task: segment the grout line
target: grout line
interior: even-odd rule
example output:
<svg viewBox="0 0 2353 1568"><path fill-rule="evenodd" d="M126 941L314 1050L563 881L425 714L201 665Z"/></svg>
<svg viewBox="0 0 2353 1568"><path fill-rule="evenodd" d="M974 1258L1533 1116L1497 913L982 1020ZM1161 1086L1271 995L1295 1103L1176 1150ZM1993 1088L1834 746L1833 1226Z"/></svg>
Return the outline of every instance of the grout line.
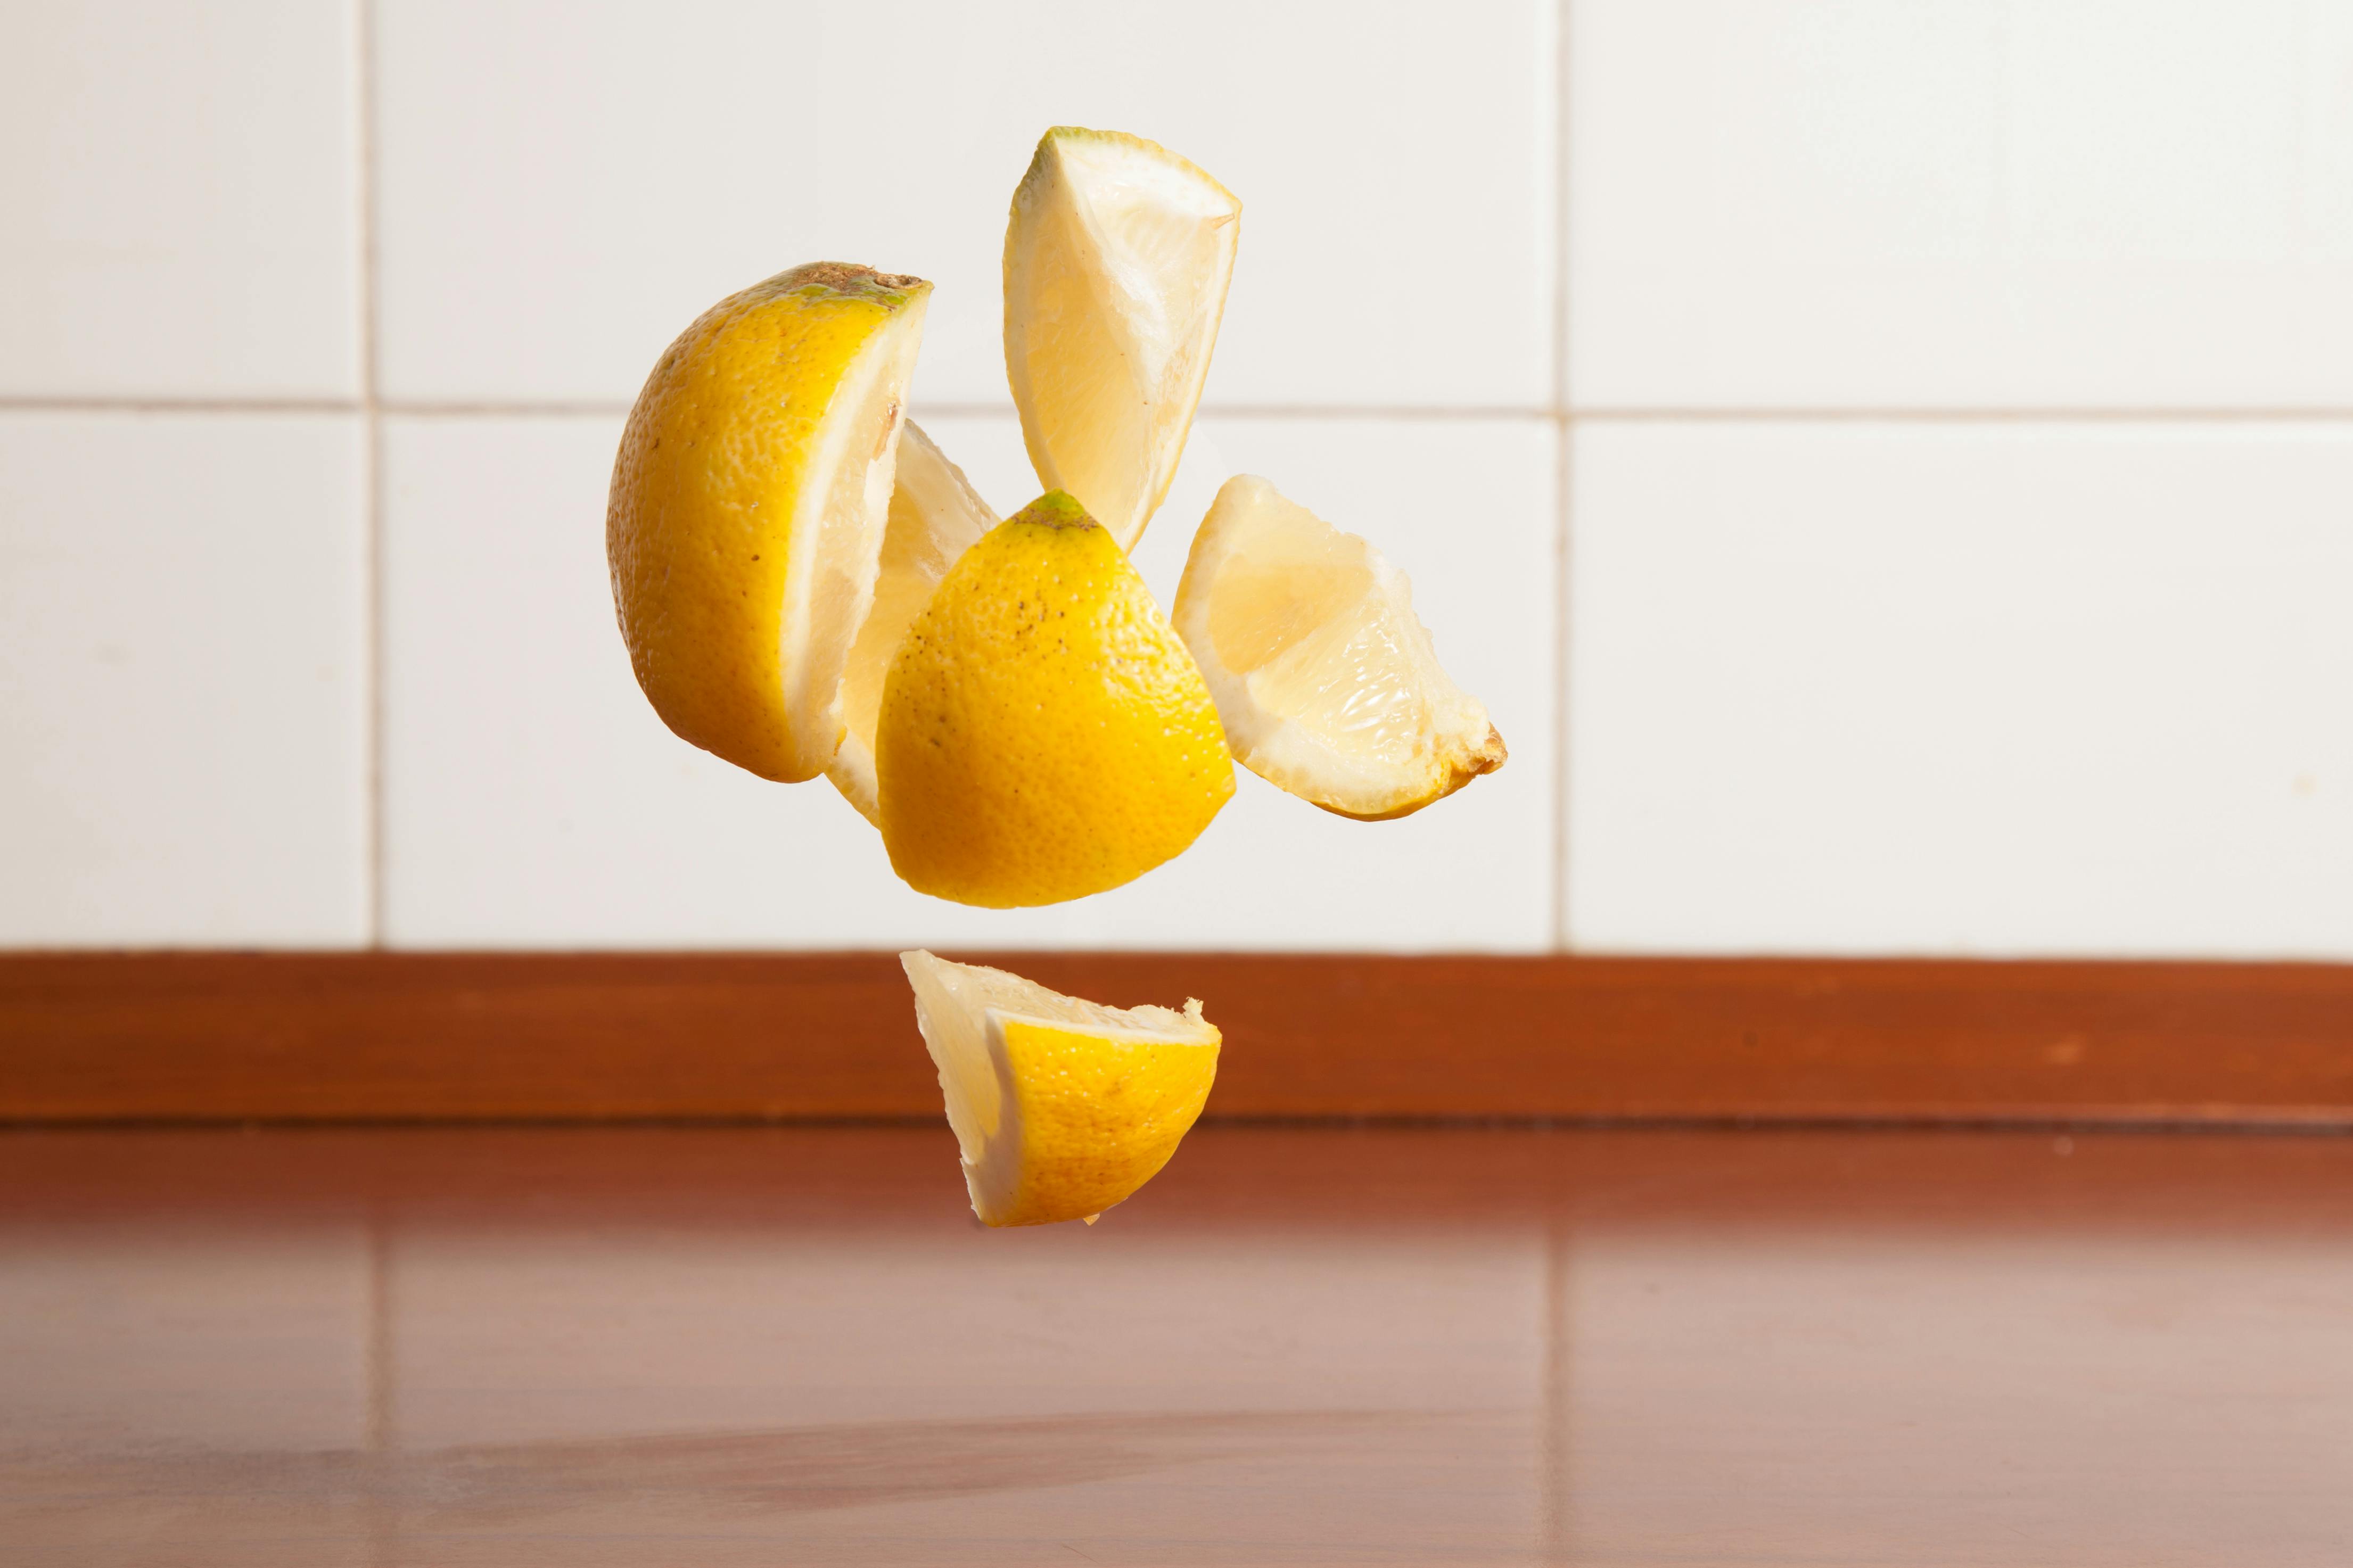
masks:
<svg viewBox="0 0 2353 1568"><path fill-rule="evenodd" d="M1553 408L1521 405L1467 405L1463 406L1300 405L1204 405L1198 411L1202 417L1352 420L1420 420L1451 422L1516 420L1551 422L1559 416Z"/></svg>
<svg viewBox="0 0 2353 1568"><path fill-rule="evenodd" d="M1832 406L1754 407L1593 407L1565 409L1561 417L1570 423L1984 424L2061 425L2076 423L2165 424L2337 423L2353 421L2353 407L1836 407Z"/></svg>
<svg viewBox="0 0 2353 1568"><path fill-rule="evenodd" d="M538 417L623 417L630 411L630 404L594 400L563 401L438 401L377 398L374 406L385 416L447 418L484 417L526 418Z"/></svg>
<svg viewBox="0 0 2353 1568"><path fill-rule="evenodd" d="M78 397L0 396L0 413L215 415L348 415L364 412L364 403L353 399L318 397L259 398Z"/></svg>
<svg viewBox="0 0 2353 1568"><path fill-rule="evenodd" d="M1552 403L1555 415L1565 417L1569 407L1569 252L1571 194L1569 181L1570 125L1569 113L1572 0L1558 0L1555 9L1554 107L1552 217L1553 309L1553 356Z"/></svg>
<svg viewBox="0 0 2353 1568"><path fill-rule="evenodd" d="M1464 422L1512 420L1576 424L2016 424L2020 425L2353 424L2353 406L2165 407L1854 407L1599 406L1550 409L1512 405L1435 406L1303 405L1205 405L1198 411L1202 418ZM375 395L375 311L371 307L362 331L368 393L358 398L0 395L0 414L177 415L218 416L354 415L365 417L620 417L632 405L608 400L406 400ZM929 417L1012 417L1010 404L919 404L913 413ZM368 250L362 289L373 306L375 260L372 221L364 220Z"/></svg>
<svg viewBox="0 0 2353 1568"><path fill-rule="evenodd" d="M385 746L385 465L378 320L379 282L376 126L375 5L373 0L357 0L359 191L361 407L365 428L365 518L367 557L366 632L367 637L367 858L369 946L375 950L385 947L386 891L384 774Z"/></svg>
<svg viewBox="0 0 2353 1568"><path fill-rule="evenodd" d="M1570 343L1568 258L1569 220L1570 57L1573 0L1559 0L1555 11L1554 173L1554 404L1558 417L1555 455L1554 669L1553 738L1551 947L1556 952L1567 951L1569 896L1568 804L1571 543L1573 538L1569 484L1573 427L1567 421Z"/></svg>
<svg viewBox="0 0 2353 1568"><path fill-rule="evenodd" d="M1574 566L1574 537L1571 485L1574 459L1572 429L1565 427L1556 436L1554 573L1555 623L1553 729L1552 867L1551 948L1556 954L1571 952L1570 928L1569 775L1572 725L1571 678L1573 658L1570 619Z"/></svg>

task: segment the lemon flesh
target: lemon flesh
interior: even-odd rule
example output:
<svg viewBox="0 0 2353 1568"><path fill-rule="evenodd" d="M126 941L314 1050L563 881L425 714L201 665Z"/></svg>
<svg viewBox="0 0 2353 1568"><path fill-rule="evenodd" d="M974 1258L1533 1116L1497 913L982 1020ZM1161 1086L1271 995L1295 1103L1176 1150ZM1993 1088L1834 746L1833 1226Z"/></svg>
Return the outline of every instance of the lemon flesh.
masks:
<svg viewBox="0 0 2353 1568"><path fill-rule="evenodd" d="M724 300L693 322L664 353L638 397L623 434L609 495L607 538L617 615L638 681L662 720L680 736L764 777L791 783L825 771L843 734L840 686L853 641L870 609L893 486L905 399L931 286L921 279L821 262L786 272Z"/></svg>
<svg viewBox="0 0 2353 1568"><path fill-rule="evenodd" d="M943 961L926 951L900 955L914 993L919 1026L938 1071L975 1214L989 1226L1042 1225L1093 1217L1134 1193L1164 1167L1201 1111L1214 1078L1221 1037L1192 999L1182 1012L1153 1005L1123 1010L1066 996L1005 971Z"/></svg>
<svg viewBox="0 0 2353 1568"><path fill-rule="evenodd" d="M904 634L963 552L999 521L955 464L911 420L904 427L871 609L851 647L841 684L844 735L827 773L842 795L878 827L881 820L874 762L874 742L885 677Z"/></svg>
<svg viewBox="0 0 2353 1568"><path fill-rule="evenodd" d="M1482 705L1459 689L1440 667L1430 635L1412 610L1409 582L1362 538L1338 531L1254 476L1236 476L1222 487L1192 544L1176 603L1175 623L1201 668L1238 760L1278 786L1336 814L1366 820L1407 816L1504 764L1506 748Z"/></svg>
<svg viewBox="0 0 2353 1568"><path fill-rule="evenodd" d="M1054 492L1001 523L964 552L904 634L885 681L875 745L882 837L895 871L917 890L965 904L1000 908L1055 903L1119 887L1187 847L1233 793L1231 760L1202 676L1122 550L1070 497Z"/></svg>
<svg viewBox="0 0 2353 1568"><path fill-rule="evenodd" d="M1047 132L1013 200L1004 254L1005 343L1009 380L1031 461L1043 486L1072 494L1124 549L1132 547L1170 488L1205 381L1235 259L1240 203L1198 167L1147 141L1123 133L1060 127Z"/></svg>

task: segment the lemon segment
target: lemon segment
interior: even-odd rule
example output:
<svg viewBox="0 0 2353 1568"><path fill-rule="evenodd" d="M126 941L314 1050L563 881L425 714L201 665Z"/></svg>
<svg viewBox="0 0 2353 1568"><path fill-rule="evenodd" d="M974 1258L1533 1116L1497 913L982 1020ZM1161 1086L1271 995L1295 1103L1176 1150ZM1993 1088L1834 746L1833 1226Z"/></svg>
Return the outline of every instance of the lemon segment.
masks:
<svg viewBox="0 0 2353 1568"><path fill-rule="evenodd" d="M1052 492L1000 524L964 552L904 634L885 681L875 743L881 831L894 870L917 890L963 903L998 909L1066 901L1123 885L1187 848L1233 793L1231 760L1203 676L1120 547L1068 496Z"/></svg>
<svg viewBox="0 0 2353 1568"><path fill-rule="evenodd" d="M912 420L903 428L871 607L850 648L841 684L844 734L827 775L845 797L878 827L881 820L874 762L874 742L885 677L902 638L962 552L999 521L963 473Z"/></svg>
<svg viewBox="0 0 2353 1568"><path fill-rule="evenodd" d="M1193 542L1175 606L1175 623L1203 673L1238 760L1278 786L1338 815L1383 820L1410 814L1504 764L1506 748L1482 705L1456 686L1439 665L1430 634L1413 612L1409 581L1362 538L1341 531L1281 495L1267 480L1245 474L1225 483Z"/></svg>
<svg viewBox="0 0 2353 1568"><path fill-rule="evenodd" d="M843 734L840 684L853 641L872 601L906 399L931 284L857 267L821 262L786 272L724 300L694 321L663 354L632 407L617 458L608 503L607 545L618 620L639 684L665 722L681 737L764 777L792 783L825 771Z"/></svg>
<svg viewBox="0 0 2353 1568"><path fill-rule="evenodd" d="M1194 999L1181 1012L1156 1006L1119 1009L1070 997L1004 971L955 963L916 950L900 955L914 993L919 1026L938 1072L975 1214L989 1226L1042 1225L1093 1217L1133 1194L1165 1166L1207 1102L1222 1039Z"/></svg>
<svg viewBox="0 0 2353 1568"><path fill-rule="evenodd" d="M1059 126L1046 132L1013 199L1004 254L1005 342L1008 375L1029 456L1043 486L1071 493L1127 549L1133 547L1172 482L1207 374L1235 259L1241 204L1199 168L1148 141L1122 133Z"/></svg>

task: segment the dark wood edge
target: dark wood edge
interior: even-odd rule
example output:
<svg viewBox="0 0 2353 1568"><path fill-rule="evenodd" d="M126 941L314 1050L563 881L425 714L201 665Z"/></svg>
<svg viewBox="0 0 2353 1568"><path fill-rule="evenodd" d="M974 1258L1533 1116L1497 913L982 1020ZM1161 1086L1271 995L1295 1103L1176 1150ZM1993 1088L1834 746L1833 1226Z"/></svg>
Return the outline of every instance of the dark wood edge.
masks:
<svg viewBox="0 0 2353 1568"><path fill-rule="evenodd" d="M2144 1122L2353 1125L2353 966L2257 963L1031 952L951 956L1001 963L1057 988L1118 1005L1201 998L1227 1037L1210 1113L1230 1117ZM0 1121L852 1119L938 1115L941 1103L895 958L889 954L189 953L0 954Z"/></svg>

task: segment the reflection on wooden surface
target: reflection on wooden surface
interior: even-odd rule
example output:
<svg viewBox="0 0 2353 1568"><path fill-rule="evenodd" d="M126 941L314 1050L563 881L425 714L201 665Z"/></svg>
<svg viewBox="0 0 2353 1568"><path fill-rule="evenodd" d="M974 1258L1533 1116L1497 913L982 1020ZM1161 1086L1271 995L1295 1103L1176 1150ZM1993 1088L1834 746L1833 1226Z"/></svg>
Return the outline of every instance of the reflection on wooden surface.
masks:
<svg viewBox="0 0 2353 1568"><path fill-rule="evenodd" d="M2320 1137L1210 1128L1197 1132L1165 1177L1097 1226L987 1234L965 1214L944 1128L25 1132L0 1141L0 1560L80 1564L1097 1563L2343 1563L2353 1517L2353 1140Z"/></svg>

